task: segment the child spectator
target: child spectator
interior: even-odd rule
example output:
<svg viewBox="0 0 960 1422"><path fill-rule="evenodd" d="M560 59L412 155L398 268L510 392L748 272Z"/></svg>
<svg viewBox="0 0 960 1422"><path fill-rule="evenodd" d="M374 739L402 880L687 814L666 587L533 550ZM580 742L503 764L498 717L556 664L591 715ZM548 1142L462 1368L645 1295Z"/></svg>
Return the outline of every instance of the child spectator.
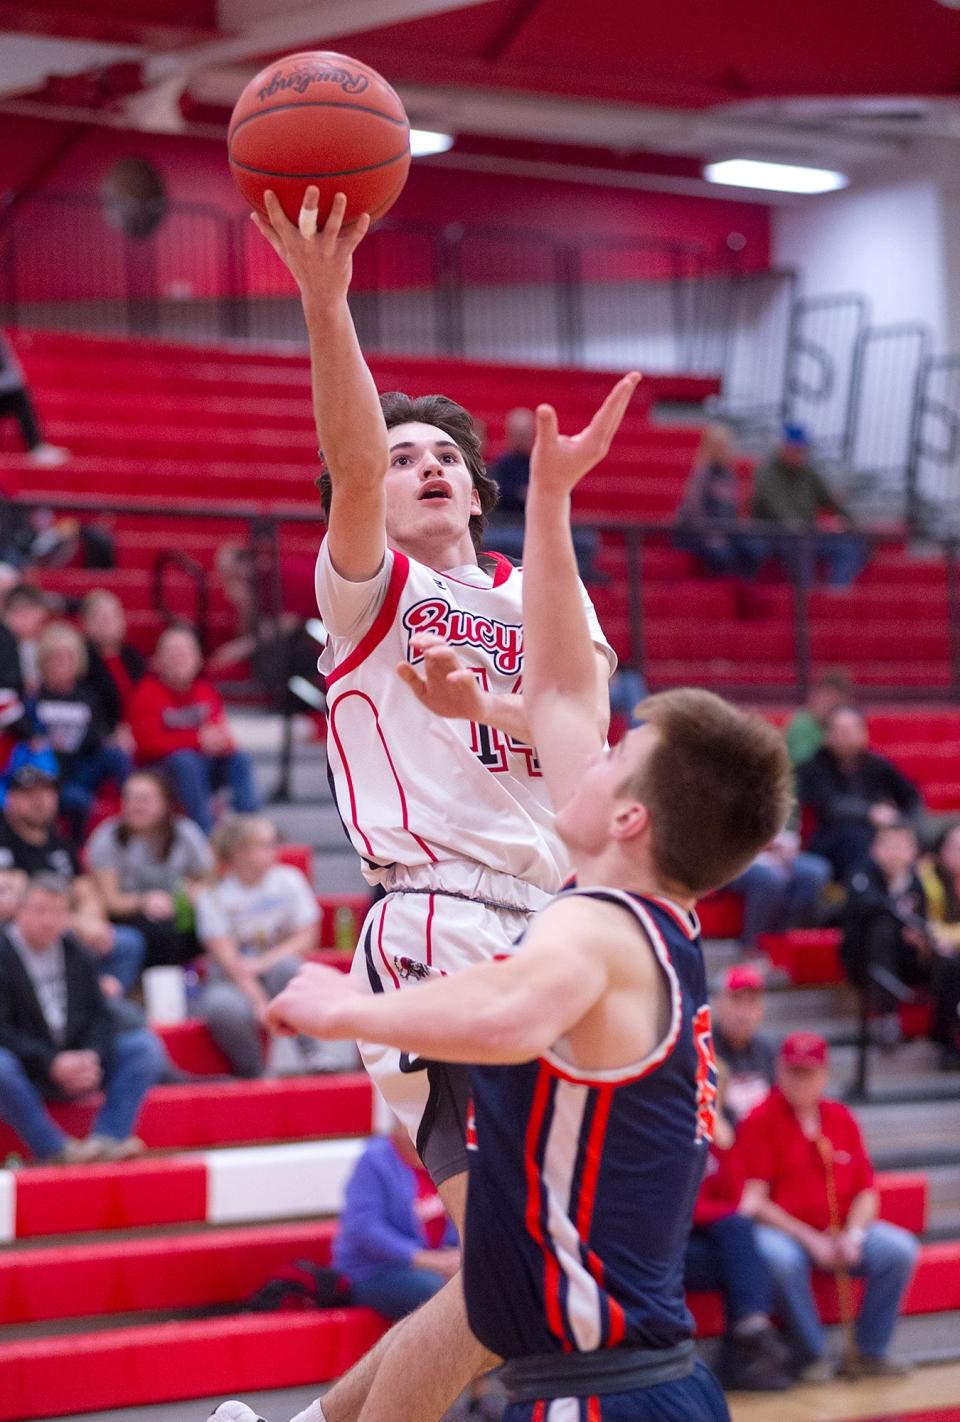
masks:
<svg viewBox="0 0 960 1422"><path fill-rule="evenodd" d="M153 673L144 677L130 697L130 721L140 763L160 765L171 779L184 810L208 835L213 827L212 792L225 786L230 790L235 812L252 812L258 807L251 760L245 752L237 749L220 696L211 684L201 679L202 658L196 636L185 628L169 628L161 635L156 648Z"/></svg>
<svg viewBox="0 0 960 1422"><path fill-rule="evenodd" d="M871 1009L879 1015L876 1031L880 1043L893 1047L901 1036L896 995L882 982L876 982L870 970L881 969L890 977L912 986L930 981L933 935L926 921L926 896L917 871L918 844L915 832L909 824L895 823L877 828L867 862L851 875L844 911L841 956L850 981L864 994Z"/></svg>
<svg viewBox="0 0 960 1422"><path fill-rule="evenodd" d="M97 792L110 781L120 788L130 771L130 760L123 750L109 742L110 727L97 691L85 678L87 658L85 643L76 629L66 622L50 622L44 629L38 642L38 664L41 683L31 704L38 734L45 737L58 762L60 774L60 807L69 824L75 843L82 842L85 824Z"/></svg>
<svg viewBox="0 0 960 1422"><path fill-rule="evenodd" d="M435 1294L460 1268L460 1253L456 1231L404 1128L395 1120L389 1136L371 1139L360 1157L349 1180L333 1250L333 1266L349 1280L352 1301L359 1306L372 1308L393 1321L405 1316Z"/></svg>
<svg viewBox="0 0 960 1422"><path fill-rule="evenodd" d="M712 1003L714 1045L717 1057L726 1072L724 1103L726 1114L735 1126L747 1116L753 1108L766 1098L773 1083L775 1054L773 1044L760 1032L765 1010L763 977L753 966L738 965L729 969L723 979L721 989Z"/></svg>
<svg viewBox="0 0 960 1422"><path fill-rule="evenodd" d="M201 951L193 926L193 901L213 868L213 853L204 835L193 821L175 814L169 782L152 770L135 770L124 784L122 813L98 826L86 848L86 862L111 921L136 927L146 941L146 966L186 963Z"/></svg>
<svg viewBox="0 0 960 1422"><path fill-rule="evenodd" d="M43 873L29 882L12 922L0 934L0 1117L18 1133L36 1159L49 1162L84 1163L100 1160L120 1161L140 1154L145 1147L132 1132L146 1092L161 1073L163 1055L159 1041L144 1028L121 1032L100 987L93 964L68 929L68 889L60 880ZM85 1141L66 1135L48 1114L44 1101L79 1098L103 1088L104 1102Z"/></svg>
<svg viewBox="0 0 960 1422"><path fill-rule="evenodd" d="M238 1076L252 1078L262 1075L266 1066L260 1031L269 1001L296 975L304 958L317 947L319 912L314 890L297 868L276 863L276 831L267 819L252 815L228 817L212 835L212 844L223 878L197 896L197 935L211 960L199 1012ZM332 1053L325 1044L297 1037L298 1063L301 1070L316 1070L355 1061L355 1050L336 1043Z"/></svg>
<svg viewBox="0 0 960 1422"><path fill-rule="evenodd" d="M757 1242L772 1274L777 1312L788 1324L803 1381L823 1382L835 1375L836 1366L826 1353L826 1336L811 1289L812 1269L830 1272L839 1266L867 1282L855 1329L860 1372L879 1377L900 1375L905 1370L889 1359L888 1351L902 1298L913 1272L918 1248L916 1239L903 1229L877 1219L878 1200L873 1171L857 1122L846 1106L825 1097L828 1075L828 1049L823 1037L799 1031L786 1038L778 1058L776 1087L741 1126L738 1138L747 1179L743 1205L757 1218ZM831 1196L835 1198L837 1219L832 1219Z"/></svg>

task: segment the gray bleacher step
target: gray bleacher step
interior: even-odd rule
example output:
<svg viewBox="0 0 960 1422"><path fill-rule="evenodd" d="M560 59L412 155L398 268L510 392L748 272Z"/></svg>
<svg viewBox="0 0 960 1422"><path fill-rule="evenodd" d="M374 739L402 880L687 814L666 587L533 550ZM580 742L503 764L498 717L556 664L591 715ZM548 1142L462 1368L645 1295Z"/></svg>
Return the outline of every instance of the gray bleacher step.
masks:
<svg viewBox="0 0 960 1422"><path fill-rule="evenodd" d="M903 1316L897 1322L891 1353L899 1361L917 1367L955 1361L960 1358L960 1311L946 1311L942 1313ZM697 1353L708 1366L715 1367L720 1355L721 1339L709 1339L697 1343ZM832 1356L839 1359L843 1346L843 1332L838 1324L827 1328L827 1351ZM815 1408L809 1414L811 1418L826 1418L826 1414ZM771 1403L770 1418L777 1416L776 1406ZM735 1392L730 1395L735 1398L741 1395Z"/></svg>
<svg viewBox="0 0 960 1422"><path fill-rule="evenodd" d="M960 1144L932 1144L928 1142L913 1143L901 1146L893 1145L873 1145L868 1138L868 1148L875 1168L884 1171L928 1171L933 1168L960 1169Z"/></svg>

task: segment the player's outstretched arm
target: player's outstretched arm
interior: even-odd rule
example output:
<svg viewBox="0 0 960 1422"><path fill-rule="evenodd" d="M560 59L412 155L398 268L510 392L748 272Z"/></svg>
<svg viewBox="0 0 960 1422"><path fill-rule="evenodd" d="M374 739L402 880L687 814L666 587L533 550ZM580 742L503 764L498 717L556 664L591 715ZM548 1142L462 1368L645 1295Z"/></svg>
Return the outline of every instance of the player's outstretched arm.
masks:
<svg viewBox="0 0 960 1422"><path fill-rule="evenodd" d="M571 492L579 481L607 454L641 376L634 371L619 381L586 428L572 438L559 435L556 412L550 405L538 406L536 439L531 458L531 475L526 504L523 562L524 694L527 720L555 806L563 805L579 780L587 762L603 744L596 719L596 655L580 593L577 568L570 527Z"/></svg>
<svg viewBox="0 0 960 1422"><path fill-rule="evenodd" d="M374 381L364 359L347 301L353 254L370 225L366 213L345 229L342 224L347 198L338 193L324 227L317 231L318 188L307 188L298 226L289 221L272 191L264 195L269 221L254 212L253 221L296 280L301 295L310 343L313 402L318 441L331 477L332 497L328 528L329 550L335 568L346 579L363 581L376 575L385 551L383 481L389 462L387 433Z"/></svg>
<svg viewBox="0 0 960 1422"><path fill-rule="evenodd" d="M518 953L508 960L471 966L451 977L432 980L405 992L374 995L355 987L348 977L337 970L308 963L270 1004L267 1023L281 1033L299 1032L323 1039L362 1039L380 1042L430 1059L481 1064L516 1063L535 1059L573 1027L597 1003L608 986L608 967L603 953L598 951L596 917L577 900L559 900L539 915Z"/></svg>

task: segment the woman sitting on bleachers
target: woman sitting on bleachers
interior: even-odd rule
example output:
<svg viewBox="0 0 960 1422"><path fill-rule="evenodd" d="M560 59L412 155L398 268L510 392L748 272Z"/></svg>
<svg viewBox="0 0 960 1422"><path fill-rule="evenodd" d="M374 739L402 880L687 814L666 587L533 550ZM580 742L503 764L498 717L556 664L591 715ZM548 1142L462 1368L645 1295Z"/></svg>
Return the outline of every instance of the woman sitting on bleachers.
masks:
<svg viewBox="0 0 960 1422"><path fill-rule="evenodd" d="M213 870L213 853L201 830L188 818L175 814L170 785L155 771L133 771L124 786L122 814L103 822L91 837L86 849L86 862L112 921L136 926L142 933L147 943L146 966L186 963L201 951L194 929L193 899Z"/></svg>
<svg viewBox="0 0 960 1422"><path fill-rule="evenodd" d="M82 841L85 824L97 792L110 781L121 787L131 768L129 757L120 747L110 742L108 722L97 690L86 680L87 656L84 641L76 629L66 622L52 622L41 632L37 651L40 686L30 705L39 734L45 736L58 762L60 777L60 811L68 820L72 836L77 845Z"/></svg>
<svg viewBox="0 0 960 1422"><path fill-rule="evenodd" d="M146 662L138 650L126 641L126 615L120 599L107 589L94 589L84 598L80 613L82 628L86 641L89 664L88 679L98 692L112 733L116 733L118 726L127 722L127 704L135 687L146 673ZM133 751L132 735L127 730L125 739L129 739L128 750Z"/></svg>
<svg viewBox="0 0 960 1422"><path fill-rule="evenodd" d="M927 898L927 915L938 949L932 960L932 990L934 998L934 1016L931 1035L941 1048L941 1066L948 1070L960 1070L960 925L960 823L954 823L941 834L931 855L919 864L919 873Z"/></svg>
<svg viewBox="0 0 960 1422"><path fill-rule="evenodd" d="M674 540L676 546L695 555L704 572L713 575L731 574L746 579L754 577L764 559L764 551L749 536L730 530L739 518L737 480L734 465L734 452L730 432L724 425L712 424L705 428L676 516L680 530Z"/></svg>

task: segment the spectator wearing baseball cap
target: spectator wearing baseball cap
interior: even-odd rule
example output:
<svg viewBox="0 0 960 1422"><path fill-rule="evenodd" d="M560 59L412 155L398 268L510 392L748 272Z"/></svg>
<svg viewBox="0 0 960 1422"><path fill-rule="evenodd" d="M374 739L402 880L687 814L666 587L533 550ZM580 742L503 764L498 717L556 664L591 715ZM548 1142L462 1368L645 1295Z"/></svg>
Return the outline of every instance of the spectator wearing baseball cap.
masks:
<svg viewBox="0 0 960 1422"><path fill-rule="evenodd" d="M855 1117L842 1103L827 1098L828 1047L822 1036L800 1031L786 1038L778 1056L775 1088L742 1124L738 1141L747 1178L743 1205L757 1220L757 1244L772 1273L777 1310L787 1323L802 1381L826 1381L837 1372L826 1351L826 1339L811 1288L812 1269L830 1272L841 1269L867 1282L855 1329L862 1373L885 1377L903 1372L887 1355L902 1298L913 1272L918 1247L916 1239L903 1229L877 1219L878 1200L872 1167Z"/></svg>
<svg viewBox="0 0 960 1422"><path fill-rule="evenodd" d="M717 1056L726 1068L728 1079L725 1095L725 1113L735 1126L767 1096L774 1079L774 1046L760 1031L765 1011L764 980L759 971L751 965L743 964L730 968L723 977L720 989L713 1002L714 1047Z"/></svg>
<svg viewBox="0 0 960 1422"><path fill-rule="evenodd" d="M847 531L854 529L854 522L847 509L831 490L813 461L809 436L802 426L790 423L783 425L781 439L776 449L756 471L752 502L752 518L792 532L812 531L813 557L825 563L827 586L845 587L852 583L867 561L863 540L849 533L845 536L817 534L817 519L820 514L833 515ZM787 570L796 575L799 565L798 548L792 541L774 539L771 539L771 551L776 551Z"/></svg>

